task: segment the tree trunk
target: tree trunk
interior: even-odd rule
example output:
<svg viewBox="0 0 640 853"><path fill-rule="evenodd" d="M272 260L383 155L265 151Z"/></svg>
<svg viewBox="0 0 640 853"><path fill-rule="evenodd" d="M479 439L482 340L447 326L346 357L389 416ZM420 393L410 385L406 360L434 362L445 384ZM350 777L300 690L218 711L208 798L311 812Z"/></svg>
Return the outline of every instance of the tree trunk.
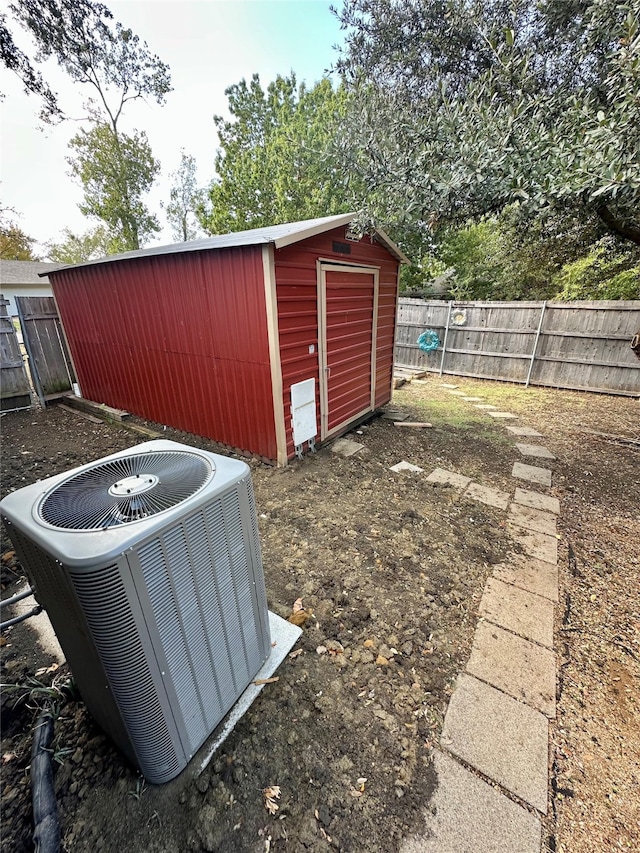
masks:
<svg viewBox="0 0 640 853"><path fill-rule="evenodd" d="M596 208L596 212L602 221L613 233L640 246L640 227L630 223L620 222L605 204Z"/></svg>

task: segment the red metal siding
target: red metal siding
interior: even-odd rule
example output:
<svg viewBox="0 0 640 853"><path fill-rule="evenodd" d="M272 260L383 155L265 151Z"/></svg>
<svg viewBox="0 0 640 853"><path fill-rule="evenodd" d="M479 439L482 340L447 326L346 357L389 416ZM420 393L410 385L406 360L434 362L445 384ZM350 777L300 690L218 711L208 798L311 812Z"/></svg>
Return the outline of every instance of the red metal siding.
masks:
<svg viewBox="0 0 640 853"><path fill-rule="evenodd" d="M262 250L260 246L149 257L60 271L50 275L84 397L125 409L146 418L276 460L276 442L265 302Z"/></svg>
<svg viewBox="0 0 640 853"><path fill-rule="evenodd" d="M341 227L275 251L275 262L284 408L288 459L294 456L290 407L290 385L315 376L317 395L316 406L318 421L318 435L320 435L320 418L316 260L320 258L346 263L380 267L376 361L376 408L391 400L393 356L397 303L397 279L399 262L383 245L366 237L357 242L349 242L351 254L336 253L333 248L333 241L345 242L345 228ZM313 353L308 353L311 345L315 348Z"/></svg>

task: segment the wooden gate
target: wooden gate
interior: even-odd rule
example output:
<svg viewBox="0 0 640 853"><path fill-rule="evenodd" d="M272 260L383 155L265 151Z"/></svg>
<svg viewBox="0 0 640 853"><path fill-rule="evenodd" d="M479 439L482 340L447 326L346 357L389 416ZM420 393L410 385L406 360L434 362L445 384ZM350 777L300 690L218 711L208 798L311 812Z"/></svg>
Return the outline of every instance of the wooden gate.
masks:
<svg viewBox="0 0 640 853"><path fill-rule="evenodd" d="M71 390L76 379L61 323L53 297L15 297L26 350L29 358L29 365L35 389L42 405L46 404L47 399Z"/></svg>
<svg viewBox="0 0 640 853"><path fill-rule="evenodd" d="M369 268L329 265L322 265L320 286L321 346L321 439L338 431L348 422L373 410L375 402L375 356L377 317L377 271Z"/></svg>
<svg viewBox="0 0 640 853"><path fill-rule="evenodd" d="M0 296L0 405L2 412L30 407L32 402L29 383L15 327L7 312L9 301Z"/></svg>

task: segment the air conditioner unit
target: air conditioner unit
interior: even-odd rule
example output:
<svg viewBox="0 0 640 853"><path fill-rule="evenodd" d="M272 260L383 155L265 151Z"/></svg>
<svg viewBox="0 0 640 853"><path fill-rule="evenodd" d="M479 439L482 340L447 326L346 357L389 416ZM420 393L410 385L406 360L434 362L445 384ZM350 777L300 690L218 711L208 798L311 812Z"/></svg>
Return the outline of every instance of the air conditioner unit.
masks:
<svg viewBox="0 0 640 853"><path fill-rule="evenodd" d="M16 491L1 501L0 512L38 599L48 613L84 701L94 718L150 782L161 783L177 775L239 698L271 652L268 614L250 470L245 463L168 441L151 441Z"/></svg>

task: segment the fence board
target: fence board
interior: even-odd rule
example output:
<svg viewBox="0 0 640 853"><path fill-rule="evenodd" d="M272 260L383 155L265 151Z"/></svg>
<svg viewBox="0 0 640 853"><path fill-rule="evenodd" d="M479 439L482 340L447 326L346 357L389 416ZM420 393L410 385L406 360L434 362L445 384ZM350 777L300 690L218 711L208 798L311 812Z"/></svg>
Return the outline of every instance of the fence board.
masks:
<svg viewBox="0 0 640 853"><path fill-rule="evenodd" d="M399 299L395 358L396 366L456 375L582 390L589 390L635 396L640 394L640 361L630 347L631 338L640 332L640 301L578 302L460 302L450 303L434 300ZM438 349L429 353L422 352L417 343L418 336L427 329L435 331L441 340Z"/></svg>
<svg viewBox="0 0 640 853"><path fill-rule="evenodd" d="M32 402L29 383L16 331L7 313L7 306L9 302L0 295L0 410L7 411L25 408L29 408Z"/></svg>
<svg viewBox="0 0 640 853"><path fill-rule="evenodd" d="M54 299L53 297L16 297L16 304L29 359L31 372L35 387L43 406L47 397L71 390L75 376Z"/></svg>

